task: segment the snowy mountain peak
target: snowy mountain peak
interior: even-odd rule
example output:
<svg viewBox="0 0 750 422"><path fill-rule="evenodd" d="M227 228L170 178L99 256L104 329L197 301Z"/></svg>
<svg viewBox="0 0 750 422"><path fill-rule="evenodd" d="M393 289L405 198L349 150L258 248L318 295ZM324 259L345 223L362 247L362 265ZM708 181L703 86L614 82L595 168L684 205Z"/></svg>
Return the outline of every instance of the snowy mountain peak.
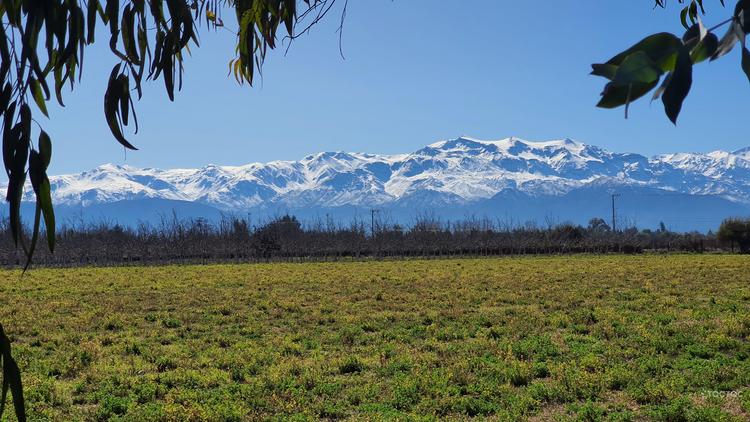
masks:
<svg viewBox="0 0 750 422"><path fill-rule="evenodd" d="M449 140L439 141L428 146L428 148L440 149L471 148L494 146L500 149L504 150L521 145L533 149L558 148L568 148L579 149L585 145L568 138L560 140L546 141L529 141L514 137L506 138L498 140L482 140L467 136L461 136L461 137Z"/></svg>
<svg viewBox="0 0 750 422"><path fill-rule="evenodd" d="M280 161L233 166L208 165L198 169L141 169L124 165L106 164L82 173L50 177L54 201L59 204L78 204L87 205L148 198L194 202L229 211L244 211L256 207L277 206L294 208L358 206L367 207L394 205L412 207L416 204L471 203L514 192L528 196L565 195L577 189L599 186L636 186L695 195L717 195L735 202L750 204L750 147L733 152L717 151L705 154L689 153L667 154L650 158L632 153L615 153L567 138L548 141L529 141L514 137L489 141L463 136L458 138L436 142L412 153L393 155L383 155L337 151L309 155L298 161ZM33 192L25 193L25 200L33 200Z"/></svg>

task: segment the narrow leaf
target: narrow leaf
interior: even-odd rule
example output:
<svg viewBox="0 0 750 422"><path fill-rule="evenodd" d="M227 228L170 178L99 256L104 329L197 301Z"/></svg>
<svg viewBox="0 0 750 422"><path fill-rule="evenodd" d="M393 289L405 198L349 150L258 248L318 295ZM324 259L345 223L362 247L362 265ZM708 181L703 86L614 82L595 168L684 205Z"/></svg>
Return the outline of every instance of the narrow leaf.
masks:
<svg viewBox="0 0 750 422"><path fill-rule="evenodd" d="M0 404L0 415L2 415L8 390L10 389L13 399L14 409L18 422L26 422L26 417L25 406L21 379L20 370L13 356L12 358L10 341L3 329L2 325L0 325L0 353L2 354L3 372L3 377L2 394L0 394L2 401Z"/></svg>
<svg viewBox="0 0 750 422"><path fill-rule="evenodd" d="M120 65L118 64L112 70L104 98L104 106L105 118L110 129L113 135L118 142L126 148L134 150L138 150L134 146L127 141L123 135L117 116L119 111L120 97L122 94L122 88L118 76Z"/></svg>
<svg viewBox="0 0 750 422"><path fill-rule="evenodd" d="M88 31L87 36L87 44L93 44L95 40L95 30L97 10L100 6L98 0L88 0L87 19L87 27Z"/></svg>
<svg viewBox="0 0 750 422"><path fill-rule="evenodd" d="M679 51L676 64L675 69L662 97L662 100L668 117L675 125L682 108L683 103L691 88L692 82L693 62L687 49L683 47Z"/></svg>
<svg viewBox="0 0 750 422"><path fill-rule="evenodd" d="M40 110L45 116L49 117L47 110L45 101L44 94L41 87L39 83L35 78L30 78L30 86L33 98L36 104Z"/></svg>
<svg viewBox="0 0 750 422"><path fill-rule="evenodd" d="M43 169L46 170L51 162L51 158L52 150L51 141L49 135L45 132L41 130L38 141L40 157L42 158Z"/></svg>
<svg viewBox="0 0 750 422"><path fill-rule="evenodd" d="M33 259L33 255L36 248L40 226L41 212L41 208L37 202L35 209L34 223L32 231L32 236L29 248L26 255L26 261L22 272L25 273L31 265Z"/></svg>
<svg viewBox="0 0 750 422"><path fill-rule="evenodd" d="M39 195L37 199L41 208L44 217L45 227L49 251L54 253L55 247L56 231L54 210L51 198L51 188L49 180L45 173L41 183Z"/></svg>

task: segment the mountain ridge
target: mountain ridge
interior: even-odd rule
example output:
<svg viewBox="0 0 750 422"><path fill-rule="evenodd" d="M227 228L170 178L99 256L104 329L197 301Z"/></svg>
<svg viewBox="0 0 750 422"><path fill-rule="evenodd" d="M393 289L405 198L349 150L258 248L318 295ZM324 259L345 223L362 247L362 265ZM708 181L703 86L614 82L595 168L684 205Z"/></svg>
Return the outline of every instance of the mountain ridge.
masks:
<svg viewBox="0 0 750 422"><path fill-rule="evenodd" d="M84 172L50 177L53 200L58 205L84 207L126 201L155 199L198 203L226 212L241 212L282 209L314 211L349 207L370 208L443 206L470 207L492 199L501 192L516 191L532 198L561 198L580 189L605 187L613 191L625 187L696 196L707 196L726 202L733 213L750 206L750 147L728 152L662 154L650 157L634 153L618 153L567 138L547 141L528 141L514 137L489 141L463 136L436 142L410 153L387 155L338 151L312 154L296 161L275 161L234 166L209 165L195 169L158 169L106 164ZM33 192L26 191L24 200L33 201Z"/></svg>

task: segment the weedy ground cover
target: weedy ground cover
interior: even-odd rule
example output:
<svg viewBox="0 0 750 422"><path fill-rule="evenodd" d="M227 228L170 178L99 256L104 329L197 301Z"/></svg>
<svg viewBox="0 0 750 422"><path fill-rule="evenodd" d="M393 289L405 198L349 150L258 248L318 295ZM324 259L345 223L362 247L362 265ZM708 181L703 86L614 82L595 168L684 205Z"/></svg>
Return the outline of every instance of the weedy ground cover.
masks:
<svg viewBox="0 0 750 422"><path fill-rule="evenodd" d="M580 256L462 260L55 269L34 270L21 277L18 271L0 271L0 318L12 339L15 354L22 369L30 420L210 421L339 419L462 419L477 417L498 420L750 420L750 258L730 255L704 256L669 255L665 256Z"/></svg>

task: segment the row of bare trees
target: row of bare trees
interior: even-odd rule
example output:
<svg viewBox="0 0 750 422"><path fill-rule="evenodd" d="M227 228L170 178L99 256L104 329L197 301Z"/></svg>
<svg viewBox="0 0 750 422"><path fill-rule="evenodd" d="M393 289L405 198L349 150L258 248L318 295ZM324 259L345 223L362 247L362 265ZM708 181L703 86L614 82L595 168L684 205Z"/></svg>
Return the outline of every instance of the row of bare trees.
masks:
<svg viewBox="0 0 750 422"><path fill-rule="evenodd" d="M514 225L485 218L467 218L458 222L445 221L432 217L419 216L408 226L383 222L373 225L360 218L343 224L329 217L312 220L304 224L294 217L286 215L253 224L249 219L228 215L217 221L202 219L181 219L174 215L162 218L158 224L142 223L132 228L104 222L89 224L83 222L65 225L58 230L57 250L54 255L42 250L35 257L35 264L49 266L104 265L136 263L211 262L236 262L282 260L322 260L356 258L481 256L535 254L594 253L639 253L645 251L669 251L700 252L721 250L723 246L712 233L675 233L663 228L652 231L632 228L614 232L602 219L592 219L587 226L568 224L549 224L543 227L532 224ZM23 262L23 253L12 243L7 220L0 220L0 264L15 267Z"/></svg>

